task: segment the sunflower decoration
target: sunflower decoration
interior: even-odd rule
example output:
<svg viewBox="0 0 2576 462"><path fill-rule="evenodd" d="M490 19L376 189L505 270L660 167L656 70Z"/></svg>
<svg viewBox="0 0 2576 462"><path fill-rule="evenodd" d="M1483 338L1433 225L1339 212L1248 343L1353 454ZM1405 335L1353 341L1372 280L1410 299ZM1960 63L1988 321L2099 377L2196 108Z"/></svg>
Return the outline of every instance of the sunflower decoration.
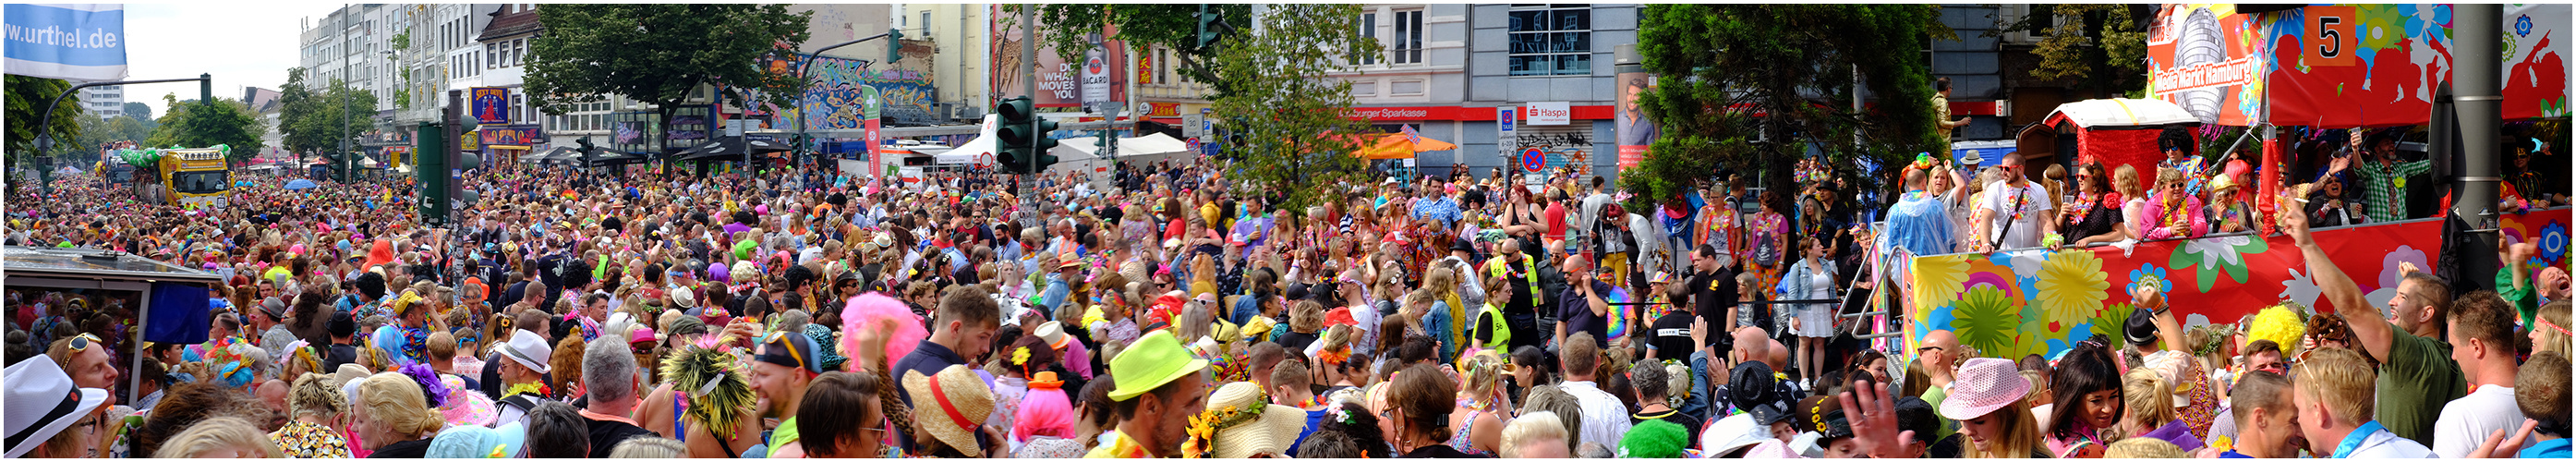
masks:
<svg viewBox="0 0 2576 462"><path fill-rule="evenodd" d="M1213 437L1218 430L1237 426L1255 421L1267 406L1253 406L1247 409L1229 405L1222 408L1207 408L1197 415L1188 418L1189 423L1186 429L1187 438L1182 447L1183 458L1207 458L1213 449Z"/></svg>
<svg viewBox="0 0 2576 462"><path fill-rule="evenodd" d="M677 390L686 394L690 402L684 415L705 424L713 435L733 435L735 422L744 414L752 410L756 397L747 380L748 373L742 362L719 346L720 337L708 336L678 353L664 359L661 366L662 375L677 385Z"/></svg>

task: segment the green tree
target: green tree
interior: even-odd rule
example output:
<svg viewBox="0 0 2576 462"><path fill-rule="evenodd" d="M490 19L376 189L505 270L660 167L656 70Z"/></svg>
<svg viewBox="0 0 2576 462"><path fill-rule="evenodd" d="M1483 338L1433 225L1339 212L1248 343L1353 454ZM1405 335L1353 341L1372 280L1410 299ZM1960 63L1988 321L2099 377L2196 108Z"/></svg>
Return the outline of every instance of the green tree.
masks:
<svg viewBox="0 0 2576 462"><path fill-rule="evenodd" d="M110 143L129 141L140 144L151 136L151 128L146 126L143 120L127 116L122 116L101 118L94 113L85 113L80 116L79 122L84 128L76 141L61 149L68 153L73 153L80 158L85 158L97 152L100 146Z"/></svg>
<svg viewBox="0 0 2576 462"><path fill-rule="evenodd" d="M124 115L147 120L152 119L152 110L150 106L144 103L136 102L127 102L123 104L122 111Z"/></svg>
<svg viewBox="0 0 2576 462"><path fill-rule="evenodd" d="M1347 117L1354 103L1348 82L1328 74L1346 67L1358 53L1380 53L1383 47L1354 28L1359 5L1274 5L1256 19L1249 4L1212 5L1237 31L1209 47L1197 48L1197 4L1050 4L1039 7L1041 38L1067 58L1077 57L1088 47L1086 35L1113 24L1118 32L1107 38L1125 40L1130 47L1161 45L1183 50L1192 63L1181 68L1193 78L1221 90L1210 97L1226 142L1223 146L1232 163L1227 177L1242 179L1259 188L1270 188L1288 211L1329 199L1330 188L1312 187L1353 179L1365 171L1366 162L1352 155L1360 144L1350 136L1375 132L1368 121ZM1251 34L1255 20L1260 21L1264 34Z"/></svg>
<svg viewBox="0 0 2576 462"><path fill-rule="evenodd" d="M353 134L363 131L368 127L370 115L376 112L377 100L371 91L355 88L337 79L332 80L327 87L317 88L307 81L308 71L303 68L289 69L289 81L280 87L279 131L281 136L281 148L299 154L324 152L338 149L344 133ZM344 107L352 117L344 118Z"/></svg>
<svg viewBox="0 0 2576 462"><path fill-rule="evenodd" d="M158 147L176 146L190 148L202 148L221 144L231 147L230 161L242 162L256 155L264 145L262 139L266 127L242 101L231 99L218 99L212 102L193 102L182 104L172 95L165 94L164 99L170 109L160 120L160 125L142 145Z"/></svg>
<svg viewBox="0 0 2576 462"><path fill-rule="evenodd" d="M5 78L6 95L6 118L12 122L7 124L5 144L10 153L26 153L32 151L39 124L34 122L43 116L45 103L69 90L72 84L60 79L50 79L8 74ZM53 112L49 128L58 151L77 138L82 128L78 120L80 115L88 112L78 103L79 95L71 95L63 99Z"/></svg>
<svg viewBox="0 0 2576 462"><path fill-rule="evenodd" d="M1181 51L1182 63L1174 69L1193 81L1212 82L1221 80L1203 63L1207 50L1200 49L1197 42L1199 4L1148 3L1047 3L1037 6L1036 14L1041 20L1040 43L1053 49L1068 62L1079 60L1088 46L1088 35L1100 32L1104 24L1117 24L1116 31L1103 39L1125 41L1133 50L1151 45L1158 45ZM1223 17L1225 22L1248 32L1252 8L1249 3L1206 4L1211 12ZM1018 20L1017 14L998 19L1008 24ZM1022 5L1005 5L1005 11L1016 13ZM1016 50L997 50L996 53L1016 53Z"/></svg>
<svg viewBox="0 0 2576 462"><path fill-rule="evenodd" d="M657 106L660 125L666 127L681 102L700 85L713 85L731 100L746 101L752 93L771 105L791 106L804 83L791 73L772 73L759 66L760 58L792 52L792 45L807 41L811 13L790 13L784 4L561 4L539 9L540 20L548 30L532 42L524 86L531 105L547 113L568 113L572 105L599 101L607 94L616 94Z"/></svg>
<svg viewBox="0 0 2576 462"><path fill-rule="evenodd" d="M2026 15L2018 21L1987 33L1992 37L2008 32L2043 33L2047 35L2032 52L2043 59L2030 73L2032 77L2045 80L2073 79L2080 88L2091 89L2106 95L2126 94L2143 90L2147 84L2145 64L2145 26L2152 22L2152 5L2108 4L2041 4L2028 6L2030 11L2055 13Z"/></svg>
<svg viewBox="0 0 2576 462"><path fill-rule="evenodd" d="M1662 131L1639 168L1622 173L1619 180L1627 190L1644 192L1642 202L1672 199L1715 171L1764 172L1762 185L1792 198L1791 168L1812 149L1821 152L1852 188L1877 188L1879 179L1856 172L1860 159L1890 166L1919 152L1946 149L1946 142L1935 129L1928 69L1919 50L1928 38L1951 33L1937 24L1937 8L1929 5L1859 4L1763 5L1657 4L1642 8L1637 48L1646 71L1659 76L1658 87L1641 93L1637 102ZM1855 69L1876 100L1874 109L1850 110Z"/></svg>

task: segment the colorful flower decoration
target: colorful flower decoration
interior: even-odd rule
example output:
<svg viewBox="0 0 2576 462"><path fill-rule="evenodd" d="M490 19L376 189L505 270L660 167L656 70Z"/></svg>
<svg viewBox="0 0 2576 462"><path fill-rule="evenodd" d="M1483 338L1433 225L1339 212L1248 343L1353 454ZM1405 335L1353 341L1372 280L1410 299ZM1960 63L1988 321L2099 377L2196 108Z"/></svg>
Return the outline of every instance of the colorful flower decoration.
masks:
<svg viewBox="0 0 2576 462"><path fill-rule="evenodd" d="M2010 295L1996 288L1980 286L1969 290L1953 310L1956 317L1951 324L1961 343L1988 353L1990 357L1998 353L2010 350L2020 337L2020 329L2024 322L2020 309Z"/></svg>
<svg viewBox="0 0 2576 462"><path fill-rule="evenodd" d="M2168 271L2151 263L2143 263L2139 269L2131 271L2129 275L2131 282L2127 284L2125 288L2129 293L2133 293L2141 287L2150 286L2165 288L2171 287L2171 283L2168 279Z"/></svg>
<svg viewBox="0 0 2576 462"><path fill-rule="evenodd" d="M2566 256L2568 248L2568 235L2566 225L2556 222L2552 222L2543 227L2538 237L2537 247L2539 247L2541 259L2546 262L2559 262Z"/></svg>
<svg viewBox="0 0 2576 462"><path fill-rule="evenodd" d="M2047 332L2063 332L2069 327L2098 315L2103 302L2109 297L2107 275L2102 269L2102 261L2091 251L2070 251L2053 254L2045 263L2037 284L2038 300L2046 312Z"/></svg>
<svg viewBox="0 0 2576 462"><path fill-rule="evenodd" d="M2234 282L2241 284L2247 281L2248 267L2242 255L2263 253L2268 250L2267 241L2243 235L2188 240L2174 251L2169 262L2174 269L2196 268L2195 273L2201 293L2210 293L2219 274L2224 273Z"/></svg>
<svg viewBox="0 0 2576 462"><path fill-rule="evenodd" d="M1958 300L1969 276L1968 272L1969 266L1965 260L1965 255L1918 258L1914 260L1912 270L1915 276L1914 305L1918 307L1934 307L1948 305Z"/></svg>

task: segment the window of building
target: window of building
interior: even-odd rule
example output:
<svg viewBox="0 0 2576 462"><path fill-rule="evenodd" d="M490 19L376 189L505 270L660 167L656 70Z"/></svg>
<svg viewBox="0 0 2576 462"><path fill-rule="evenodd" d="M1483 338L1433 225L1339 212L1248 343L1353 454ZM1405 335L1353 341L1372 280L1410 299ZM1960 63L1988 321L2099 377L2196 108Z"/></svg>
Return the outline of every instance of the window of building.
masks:
<svg viewBox="0 0 2576 462"><path fill-rule="evenodd" d="M1590 6L1581 4L1514 4L1509 14L1509 75L1520 76L1568 75L1587 75L1591 73L1592 46L1590 42Z"/></svg>
<svg viewBox="0 0 2576 462"><path fill-rule="evenodd" d="M522 115L527 113L527 108L524 94L514 92L511 96L512 102L511 106L512 108L511 113L514 115ZM527 120L530 118L520 117L514 117L514 121L519 120Z"/></svg>
<svg viewBox="0 0 2576 462"><path fill-rule="evenodd" d="M1377 40L1380 36L1378 29L1378 13L1368 12L1360 15L1357 26L1362 36L1372 40ZM1354 53L1358 57L1358 65L1369 65L1378 64L1380 57L1374 54Z"/></svg>
<svg viewBox="0 0 2576 462"><path fill-rule="evenodd" d="M1420 10L1395 11L1393 18L1393 26L1395 30L1388 45L1391 61L1396 64L1420 64L1423 58L1423 17L1424 11Z"/></svg>

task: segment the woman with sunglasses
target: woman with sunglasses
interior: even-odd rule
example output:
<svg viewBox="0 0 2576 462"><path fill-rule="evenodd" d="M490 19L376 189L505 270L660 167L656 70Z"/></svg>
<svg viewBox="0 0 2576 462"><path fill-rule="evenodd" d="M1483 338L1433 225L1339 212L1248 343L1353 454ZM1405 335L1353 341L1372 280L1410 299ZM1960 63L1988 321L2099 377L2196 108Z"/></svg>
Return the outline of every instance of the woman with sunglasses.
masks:
<svg viewBox="0 0 2576 462"><path fill-rule="evenodd" d="M2126 228L2122 207L2126 201L2121 193L2110 189L2107 183L2110 179L2100 162L2087 162L2079 167L2073 183L2076 194L2073 201L2060 209L2060 225L2062 241L2068 246L2080 247L2129 239L2130 235Z"/></svg>
<svg viewBox="0 0 2576 462"><path fill-rule="evenodd" d="M2209 229L2206 215L2200 212L2204 207L2199 198L2186 191L2186 176L2181 171L2169 168L2159 168L2157 174L2156 187L2152 197L2144 205L2139 221L2144 224L2143 237L2148 240L2188 239L2206 234Z"/></svg>

